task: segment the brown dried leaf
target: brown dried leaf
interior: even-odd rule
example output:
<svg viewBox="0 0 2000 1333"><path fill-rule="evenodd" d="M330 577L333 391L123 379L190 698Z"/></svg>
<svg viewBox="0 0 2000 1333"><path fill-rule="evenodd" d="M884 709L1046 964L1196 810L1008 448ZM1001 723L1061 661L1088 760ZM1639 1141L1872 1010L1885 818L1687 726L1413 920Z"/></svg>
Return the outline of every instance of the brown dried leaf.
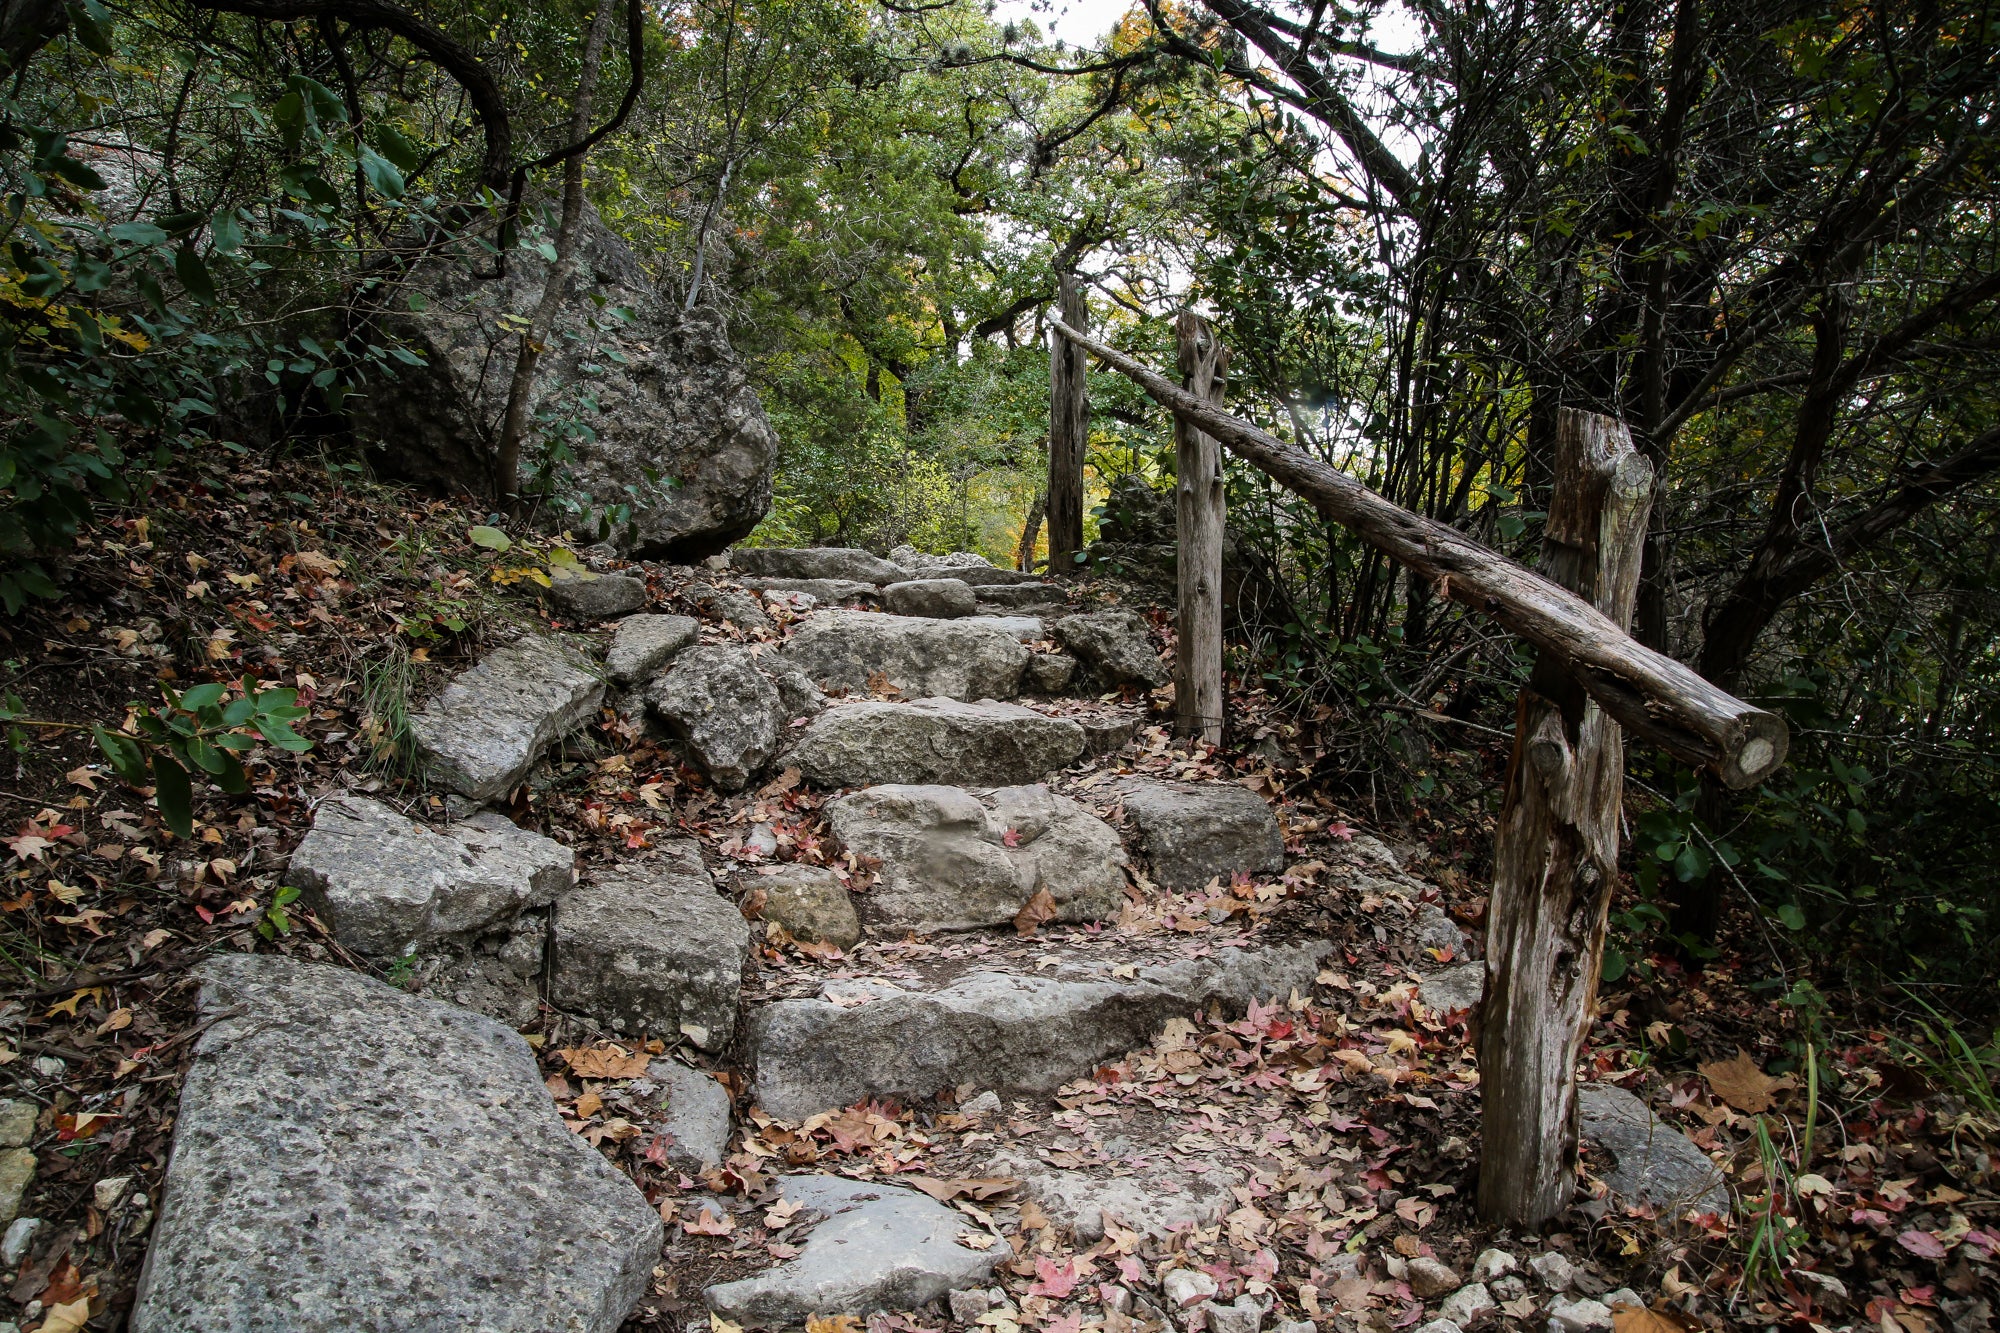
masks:
<svg viewBox="0 0 2000 1333"><path fill-rule="evenodd" d="M559 1052L575 1073L586 1078L623 1079L641 1077L645 1072L650 1061L644 1051L629 1053L614 1044L600 1047L564 1049Z"/></svg>
<svg viewBox="0 0 2000 1333"><path fill-rule="evenodd" d="M681 1222L684 1232L695 1235L724 1236L733 1234L735 1227L735 1218L726 1212L718 1214L704 1203L695 1220Z"/></svg>
<svg viewBox="0 0 2000 1333"><path fill-rule="evenodd" d="M979 1201L986 1201L1009 1193L1019 1187L1021 1180L1013 1177L965 1178L943 1179L925 1176L906 1176L901 1177L902 1182L921 1190L941 1203L948 1203L957 1198L967 1198Z"/></svg>
<svg viewBox="0 0 2000 1333"><path fill-rule="evenodd" d="M1789 1076L1772 1078L1764 1073L1740 1047L1737 1055L1730 1060L1700 1065L1700 1071L1716 1095L1733 1109L1746 1114L1758 1114L1773 1106L1775 1092L1792 1088L1796 1082Z"/></svg>
<svg viewBox="0 0 2000 1333"><path fill-rule="evenodd" d="M1636 1306L1621 1305L1613 1311L1614 1333L1683 1333L1687 1326L1667 1316Z"/></svg>
<svg viewBox="0 0 2000 1333"><path fill-rule="evenodd" d="M1014 919L1014 925L1020 936L1026 936L1034 934L1039 925L1055 916L1057 909L1055 901L1047 888L1037 891L1020 910Z"/></svg>

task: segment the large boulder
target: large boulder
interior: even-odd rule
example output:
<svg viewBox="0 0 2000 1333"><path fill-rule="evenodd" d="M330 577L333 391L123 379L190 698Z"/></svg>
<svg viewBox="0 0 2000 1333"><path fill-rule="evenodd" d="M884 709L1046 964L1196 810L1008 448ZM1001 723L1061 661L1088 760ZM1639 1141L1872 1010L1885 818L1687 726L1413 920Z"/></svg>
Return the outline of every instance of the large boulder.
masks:
<svg viewBox="0 0 2000 1333"><path fill-rule="evenodd" d="M1084 732L1074 722L1037 713L1017 705L987 701L972 704L942 697L903 703L863 701L834 705L818 716L786 757L810 782L827 787L860 786L875 783L925 784L951 781L996 786L1033 783L1074 762L1084 751Z"/></svg>
<svg viewBox="0 0 2000 1333"><path fill-rule="evenodd" d="M803 1326L811 1319L919 1309L948 1294L985 1283L1006 1251L998 1244L979 1251L956 1240L966 1228L964 1219L929 1196L903 1186L817 1174L779 1177L776 1185L783 1200L807 1210L814 1222L795 1256L754 1276L709 1287L703 1295L710 1309L724 1320L757 1328L779 1329Z"/></svg>
<svg viewBox="0 0 2000 1333"><path fill-rule="evenodd" d="M876 1096L925 1098L967 1082L996 1089L1049 1092L1119 1053L1144 1045L1166 1020L1217 1003L1236 1009L1311 988L1329 944L1308 938L1280 946L1221 949L1211 958L1123 966L1110 957L1060 969L1054 974L974 971L926 988L906 988L886 981L829 982L822 998L777 1000L757 1011L748 1028L747 1055L754 1068L753 1097L766 1113L792 1122Z"/></svg>
<svg viewBox="0 0 2000 1333"><path fill-rule="evenodd" d="M743 574L790 579L829 579L854 581L880 586L909 577L902 568L865 550L839 547L775 548L743 547L730 552L731 569Z"/></svg>
<svg viewBox="0 0 2000 1333"><path fill-rule="evenodd" d="M751 649L739 646L703 646L683 650L647 690L648 707L681 739L692 757L723 791L740 791L773 754L788 718L778 686L761 668Z"/></svg>
<svg viewBox="0 0 2000 1333"><path fill-rule="evenodd" d="M403 954L439 938L468 935L508 921L524 909L545 906L574 884L573 852L553 840L519 828L498 814L483 813L440 832L427 828L374 801L345 792L325 798L316 809L311 829L292 854L288 876L345 947L367 955Z"/></svg>
<svg viewBox="0 0 2000 1333"><path fill-rule="evenodd" d="M1134 778L1120 783L1116 789L1128 819L1138 829L1140 850L1151 869L1153 880L1173 890L1192 891L1219 877L1226 883L1235 875L1273 872L1283 867L1283 837L1269 805L1249 790L1232 784L1189 784Z"/></svg>
<svg viewBox="0 0 2000 1333"><path fill-rule="evenodd" d="M202 1032L179 1101L163 1201L128 1326L136 1333L337 1333L421 1329L614 1333L645 1290L662 1242L661 1218L635 1186L562 1123L526 1041L493 1020L395 989L351 971L268 955L231 955L202 965Z"/></svg>
<svg viewBox="0 0 2000 1333"><path fill-rule="evenodd" d="M686 1036L704 1051L724 1048L734 1033L743 966L749 951L749 927L733 903L717 893L694 842L683 840L665 844L649 859L610 866L558 903L553 917L549 996L553 1004L585 1014L630 1035Z"/></svg>
<svg viewBox="0 0 2000 1333"><path fill-rule="evenodd" d="M985 620L943 620L865 612L831 612L815 616L793 634L783 650L786 658L823 689L866 693L883 681L909 697L940 696L956 699L1009 698L1017 693L1030 653L1010 632Z"/></svg>
<svg viewBox="0 0 2000 1333"><path fill-rule="evenodd" d="M475 802L504 798L523 778L544 749L584 724L603 700L606 685L589 664L584 641L531 635L498 649L452 680L438 697L408 721L432 777Z"/></svg>
<svg viewBox="0 0 2000 1333"><path fill-rule="evenodd" d="M630 505L630 520L612 525L610 539L625 554L688 563L719 551L750 531L769 509L777 442L719 312L706 308L684 312L660 294L631 250L589 210L580 224L575 265L557 325L537 368L529 410L576 419L589 430L575 433L575 458L557 469L557 484L569 502L586 510L588 527L613 506ZM403 301L375 314L386 333L421 353L424 364L381 379L350 413L356 436L368 446L379 470L451 492L492 493L489 442L499 435L521 335L511 323L539 302L550 266L530 250L509 251L504 278L479 277L494 264L484 252L422 261L401 285L424 294L423 309L412 312Z"/></svg>
<svg viewBox="0 0 2000 1333"><path fill-rule="evenodd" d="M1107 686L1131 684L1152 690L1166 684L1171 675L1152 645L1144 619L1128 610L1111 610L1066 616L1056 620L1051 628L1056 638Z"/></svg>
<svg viewBox="0 0 2000 1333"><path fill-rule="evenodd" d="M1009 923L1036 894L1046 891L1054 902L1054 920L1089 921L1114 914L1123 902L1125 851L1116 831L1074 801L1036 785L999 789L984 799L952 786L891 784L871 787L835 801L828 809L831 832L846 850L881 861L879 879L862 899L869 923L897 933L973 929Z"/></svg>

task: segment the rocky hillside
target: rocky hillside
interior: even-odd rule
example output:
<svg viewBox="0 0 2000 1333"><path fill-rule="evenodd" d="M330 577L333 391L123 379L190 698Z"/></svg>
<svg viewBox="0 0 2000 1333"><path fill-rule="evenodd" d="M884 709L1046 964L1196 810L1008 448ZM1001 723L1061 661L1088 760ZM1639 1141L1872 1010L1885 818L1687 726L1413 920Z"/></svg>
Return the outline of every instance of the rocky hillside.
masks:
<svg viewBox="0 0 2000 1333"><path fill-rule="evenodd" d="M82 751L20 782L62 786L8 843L22 896L6 910L41 941L43 986L7 1008L3 1255L22 1328L548 1329L1099 1330L1114 1333L1691 1327L1720 1317L1700 1257L1723 1233L1744 1094L1721 1081L1658 1099L1696 1138L1647 1106L1645 1064L1599 1055L1583 1099L1591 1178L1573 1225L1540 1238L1489 1234L1472 1221L1478 1081L1469 1038L1484 973L1462 924L1479 906L1423 847L1371 835L1304 783L1300 731L1255 694L1237 696L1250 751L1179 747L1166 732L1166 617L1104 585L1048 583L967 557L744 549L695 567L498 551L445 505L388 515L367 495L334 494L306 520L269 518L300 476L272 474L257 492L179 506L81 558L81 569L143 568L181 617L70 607L67 631L146 677L190 642L216 676L300 690L312 754L252 753L247 792L199 791L194 836L174 837L143 798ZM449 627L494 585L508 589L467 633ZM1829 1313L1847 1297L1831 1276L1803 1299ZM106 718L104 686L69 698L75 713ZM403 695L381 684L391 660L408 661ZM252 539L218 537L216 512Z"/></svg>

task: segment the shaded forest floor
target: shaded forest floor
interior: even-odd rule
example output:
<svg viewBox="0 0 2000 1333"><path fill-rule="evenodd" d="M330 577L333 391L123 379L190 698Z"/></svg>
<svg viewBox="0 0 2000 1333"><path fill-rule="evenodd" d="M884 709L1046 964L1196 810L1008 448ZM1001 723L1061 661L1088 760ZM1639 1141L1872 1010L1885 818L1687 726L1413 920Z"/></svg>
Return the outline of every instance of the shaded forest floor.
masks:
<svg viewBox="0 0 2000 1333"><path fill-rule="evenodd" d="M551 1010L530 1033L572 1125L647 1188L671 1222L667 1256L634 1328L702 1323L701 1286L786 1255L786 1220L759 1207L772 1171L795 1166L928 1181L1015 1250L1002 1272L1014 1304L984 1325L1121 1332L1101 1283L1145 1290L1174 1252L1213 1278L1222 1297L1267 1295L1324 1327L1410 1327L1425 1315L1407 1269L1430 1256L1464 1273L1487 1246L1563 1251L1578 1263L1581 1295L1628 1287L1654 1305L1645 1327L1987 1328L2000 1244L2000 1129L1919 1034L1868 1027L1866 998L1839 994L1811 1028L1771 1000L1770 981L1799 974L1747 916L1732 916L1718 957L1696 968L1655 955L1604 988L1586 1074L1637 1091L1725 1167L1737 1214L1694 1221L1629 1214L1593 1189L1545 1236L1498 1236L1473 1217L1479 1117L1473 1031L1416 1003L1416 974L1443 963L1376 929L1378 904L1338 893L1337 876L1304 876L1230 897L1164 905L1154 927L1197 947L1213 920L1255 911L1311 913L1345 948L1314 994L1240 1018L1182 1027L1049 1100L978 1118L950 1106L868 1105L802 1128L749 1118L724 1167L698 1180L666 1170L621 1110L619 1080L587 1078L560 1054L610 1041ZM326 790L398 788L410 775L401 720L502 622L545 615L466 534L480 514L332 475L315 462L237 463L227 468L180 463L146 501L80 539L63 572L67 596L0 624L5 682L23 717L4 784L6 890L0 896L0 1083L38 1108L30 1143L38 1169L21 1213L44 1223L5 1280L1 1313L43 1333L119 1327L129 1309L169 1151L177 1094L198 1033L189 967L212 950L274 950L342 961L400 985L420 982L343 954L314 919L279 902L285 862ZM746 859L746 825L771 823L789 856L819 840L818 796L781 786L725 797L628 723L608 714L509 813L593 859L656 834L694 835L717 864ZM243 679L299 690L310 753L254 752L247 795L199 797L196 836L183 840L105 766L88 733L173 688ZM1030 1204L982 1193L988 1160L1004 1149L1060 1165L1101 1160L1109 1124L1164 1156L1226 1159L1244 1180L1222 1222L1159 1242L1113 1225L1086 1241ZM1237 689L1230 702L1241 749L1185 751L1151 729L1122 761L1140 772L1236 779L1274 801L1297 852L1349 840L1365 821L1315 783L1314 734L1266 694ZM1435 804L1378 833L1475 936L1481 928L1488 816ZM1830 1067L1809 1152L1799 1055L1813 1040ZM827 970L840 960L772 951L774 965ZM1494 743L1458 762L1494 775L1505 759ZM1484 1326L1526 1326L1531 1309L1501 1309ZM673 603L675 573L653 570L655 600Z"/></svg>

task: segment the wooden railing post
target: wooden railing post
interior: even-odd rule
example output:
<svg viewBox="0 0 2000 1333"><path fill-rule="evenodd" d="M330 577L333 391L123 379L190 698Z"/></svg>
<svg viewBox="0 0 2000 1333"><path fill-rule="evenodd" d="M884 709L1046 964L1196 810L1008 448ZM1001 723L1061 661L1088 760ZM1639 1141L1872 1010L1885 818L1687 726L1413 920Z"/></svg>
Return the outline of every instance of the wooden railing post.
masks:
<svg viewBox="0 0 2000 1333"><path fill-rule="evenodd" d="M1623 767L1622 729L1584 690L1559 656L1543 651L1518 702L1516 734L1495 846L1479 1045L1483 1121L1478 1211L1488 1222L1535 1227L1566 1209L1575 1187L1578 1146L1575 1070L1594 1007L1618 856ZM1609 418L1566 409L1558 422L1555 483L1546 520L1543 575L1582 597L1624 630L1630 627L1651 497L1652 467L1634 449L1625 426Z"/></svg>
<svg viewBox="0 0 2000 1333"><path fill-rule="evenodd" d="M1083 547L1083 477L1088 434L1088 408L1086 390L1086 353L1066 338L1051 335L1051 393L1048 478L1046 508L1048 531L1048 569L1053 574L1073 571L1075 554ZM1080 285L1074 273L1059 274L1059 302L1062 321L1073 328L1087 328L1087 311Z"/></svg>
<svg viewBox="0 0 2000 1333"><path fill-rule="evenodd" d="M1214 438L1189 421L1176 416L1177 620L1175 687L1176 734L1219 744L1223 735L1222 642L1222 562L1226 508L1220 446ZM1188 392L1218 406L1223 402L1228 356L1206 321L1191 311L1182 311L1176 321L1178 365Z"/></svg>

